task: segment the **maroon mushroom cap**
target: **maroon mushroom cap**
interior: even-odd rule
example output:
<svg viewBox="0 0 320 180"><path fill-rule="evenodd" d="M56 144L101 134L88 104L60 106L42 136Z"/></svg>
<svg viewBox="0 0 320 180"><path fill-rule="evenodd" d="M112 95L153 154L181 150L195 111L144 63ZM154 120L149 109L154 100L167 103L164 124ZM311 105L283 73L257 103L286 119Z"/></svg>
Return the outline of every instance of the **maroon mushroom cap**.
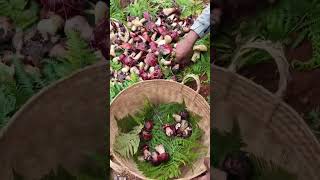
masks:
<svg viewBox="0 0 320 180"><path fill-rule="evenodd" d="M153 128L153 121L151 120L149 120L145 122L144 127L146 131L151 131Z"/></svg>
<svg viewBox="0 0 320 180"><path fill-rule="evenodd" d="M170 157L169 153L166 152L158 155L158 160L162 162L166 162L169 161Z"/></svg>

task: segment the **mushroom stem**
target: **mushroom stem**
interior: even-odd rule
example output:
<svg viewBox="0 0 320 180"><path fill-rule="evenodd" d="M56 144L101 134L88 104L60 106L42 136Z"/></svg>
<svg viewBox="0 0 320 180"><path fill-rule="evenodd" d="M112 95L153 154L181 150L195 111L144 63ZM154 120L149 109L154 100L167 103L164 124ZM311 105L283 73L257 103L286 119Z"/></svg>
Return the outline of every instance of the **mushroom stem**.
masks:
<svg viewBox="0 0 320 180"><path fill-rule="evenodd" d="M141 58L143 51L140 51L140 52L132 58L135 60L139 60Z"/></svg>
<svg viewBox="0 0 320 180"><path fill-rule="evenodd" d="M115 50L115 46L113 45L111 45L110 50L110 55L114 57L116 56Z"/></svg>
<svg viewBox="0 0 320 180"><path fill-rule="evenodd" d="M191 61L196 62L199 58L200 60L200 52L199 51L195 51L191 59Z"/></svg>

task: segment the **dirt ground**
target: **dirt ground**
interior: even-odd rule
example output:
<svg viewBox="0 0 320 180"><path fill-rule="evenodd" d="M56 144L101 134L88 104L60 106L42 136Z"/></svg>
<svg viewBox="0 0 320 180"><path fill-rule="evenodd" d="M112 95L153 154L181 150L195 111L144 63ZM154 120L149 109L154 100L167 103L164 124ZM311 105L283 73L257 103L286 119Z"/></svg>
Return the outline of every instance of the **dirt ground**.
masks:
<svg viewBox="0 0 320 180"><path fill-rule="evenodd" d="M208 98L210 95L210 83L205 83L203 82L207 80L207 76L203 75L205 76L201 76L200 79L201 85L199 94L201 94L207 101L208 99ZM197 86L196 88L196 82L192 81L194 82L192 82L188 84L187 85L193 89L196 90Z"/></svg>
<svg viewBox="0 0 320 180"><path fill-rule="evenodd" d="M311 71L301 71L295 70L291 68L291 75L285 97L284 98L285 102L292 106L296 111L302 115L309 112L314 108L320 105L320 85L319 81L320 73L320 69L316 69ZM276 70L276 65L272 63L263 63L249 67L243 68L239 73L259 84L263 86L272 92L276 91L278 83L278 74ZM306 41L301 44L301 46L293 50L287 49L286 52L287 59L288 59L290 63L293 59L304 61L308 61L312 56L312 45Z"/></svg>

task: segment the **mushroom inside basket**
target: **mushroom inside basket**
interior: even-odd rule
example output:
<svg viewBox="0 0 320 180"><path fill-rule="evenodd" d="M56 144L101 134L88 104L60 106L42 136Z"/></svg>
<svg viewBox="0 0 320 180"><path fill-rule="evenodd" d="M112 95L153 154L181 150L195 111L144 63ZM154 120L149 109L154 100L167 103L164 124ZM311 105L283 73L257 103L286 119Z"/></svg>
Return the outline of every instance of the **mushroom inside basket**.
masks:
<svg viewBox="0 0 320 180"><path fill-rule="evenodd" d="M207 147L202 144L200 140L203 135L203 131L198 125L198 123L201 119L201 117L186 110L184 103L172 103L155 105L147 101L142 110L132 116L130 115L118 121L119 134L116 138L114 145L114 151L123 157L129 158L133 158L138 168L146 177L154 179L170 179L180 177L182 172L181 169L186 166L191 167L195 161L202 157L206 154Z"/></svg>

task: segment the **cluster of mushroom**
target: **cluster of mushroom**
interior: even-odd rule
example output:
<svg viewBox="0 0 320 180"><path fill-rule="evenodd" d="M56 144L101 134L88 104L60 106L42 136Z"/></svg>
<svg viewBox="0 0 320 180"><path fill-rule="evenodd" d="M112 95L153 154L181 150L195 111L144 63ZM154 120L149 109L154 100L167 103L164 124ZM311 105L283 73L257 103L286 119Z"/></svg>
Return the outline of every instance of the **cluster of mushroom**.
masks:
<svg viewBox="0 0 320 180"><path fill-rule="evenodd" d="M145 145L142 146L142 150L143 156L142 156L138 159L150 162L154 165L158 165L164 162L166 162L168 161L170 156L169 155L165 150L164 146L162 144L158 145L154 148L156 150L152 152L151 151L149 146L145 144ZM141 132L140 135L142 140L147 141L151 140L152 139L152 135L151 132L153 128L153 124L152 120L149 120L145 122L144 127Z"/></svg>
<svg viewBox="0 0 320 180"><path fill-rule="evenodd" d="M158 14L156 18L152 18L150 14L146 12L143 14L143 18L128 16L126 26L120 22L111 21L110 28L110 37L111 43L110 54L114 63L120 63L123 65L121 70L117 70L111 69L112 76L111 81L116 82L122 82L126 79L130 79L130 74L135 73L140 76L140 80L158 79L163 78L163 74L160 65L166 68L169 68L176 72L180 69L179 64L174 62L176 44L181 36L182 38L185 33L189 32L193 21L191 17L184 19L180 19L180 12L179 8L169 8L165 9L162 9Z"/></svg>
<svg viewBox="0 0 320 180"><path fill-rule="evenodd" d="M178 114L173 114L173 118L174 118L176 122L173 124L165 124L163 127L164 130L167 136L171 137L172 136L181 137L186 138L191 136L192 132L192 128L190 124L187 120L189 118L189 114L187 111L183 111Z"/></svg>
<svg viewBox="0 0 320 180"><path fill-rule="evenodd" d="M161 144L158 145L153 149L156 150L151 152L151 151L149 146L145 144L142 148L143 158L141 156L141 160L147 161L152 163L151 164L156 166L166 162L170 159L170 157L169 153L166 152L164 146Z"/></svg>

